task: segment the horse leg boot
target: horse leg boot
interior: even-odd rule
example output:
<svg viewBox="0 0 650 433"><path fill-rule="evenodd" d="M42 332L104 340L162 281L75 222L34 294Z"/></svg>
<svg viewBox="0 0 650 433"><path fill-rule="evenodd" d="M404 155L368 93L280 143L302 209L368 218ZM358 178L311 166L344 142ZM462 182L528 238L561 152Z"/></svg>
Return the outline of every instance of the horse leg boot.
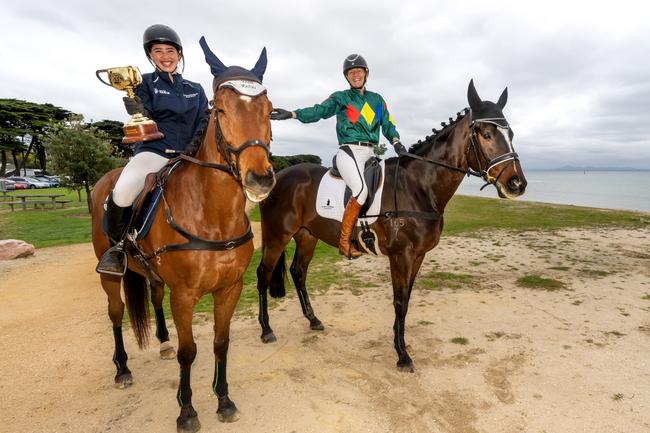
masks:
<svg viewBox="0 0 650 433"><path fill-rule="evenodd" d="M123 276L126 270L126 255L124 251L124 241L131 221L132 211L132 206L124 207L120 207L114 203L111 192L108 198L106 205L106 216L108 228L108 236L111 247L102 256L96 268L96 272L110 275L119 276Z"/></svg>
<svg viewBox="0 0 650 433"><path fill-rule="evenodd" d="M363 254L353 247L350 240L353 229L362 206L358 202L355 197L352 197L347 204L344 211L341 227L339 245L339 252L350 259L354 259L359 257Z"/></svg>

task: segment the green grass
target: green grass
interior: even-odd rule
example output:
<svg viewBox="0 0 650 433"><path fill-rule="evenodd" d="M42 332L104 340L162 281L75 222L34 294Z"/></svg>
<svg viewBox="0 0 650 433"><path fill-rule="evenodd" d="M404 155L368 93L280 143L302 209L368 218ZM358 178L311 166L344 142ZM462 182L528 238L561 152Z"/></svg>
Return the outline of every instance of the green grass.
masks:
<svg viewBox="0 0 650 433"><path fill-rule="evenodd" d="M346 282L346 288L351 290L354 295L362 292L355 293L354 286L361 286L362 282L349 273L341 272L334 263L341 260L337 250L319 241L316 248L314 260L308 271L307 281L309 294L323 294L334 284L340 283L343 278ZM244 275L244 286L236 310L237 314L250 315L257 314L258 298L256 270L261 260L261 251L257 249L254 253L250 263ZM295 297L295 289L288 270L296 247L293 241L286 248L287 279L285 287L288 297ZM213 312L213 302L212 295L206 295L201 298L195 307L195 313L207 314L211 320ZM171 317L171 312L169 304L169 296L165 296L164 310L167 317ZM269 296L269 308L273 308L279 302Z"/></svg>
<svg viewBox="0 0 650 433"><path fill-rule="evenodd" d="M647 227L650 222L650 214L538 203L492 199L464 196L455 196L445 210L445 224L444 235L466 235L482 230L504 229L509 230L551 230L574 227ZM81 201L76 192L61 188L51 188L46 190L26 190L24 194L55 193L65 194L65 198L73 201L65 209L16 211L3 210L4 206L0 206L0 239L21 239L39 248L51 246L90 242L90 217L86 207L86 197L82 190ZM360 294L356 286L368 286L340 265L341 258L335 249L320 242L309 270L308 281L310 293L323 293L335 284L347 289L356 295ZM244 288L238 306L238 311L250 314L256 309L257 301L256 278L255 272L260 260L260 252L256 250L244 277ZM418 278L417 283L420 288L438 290L443 287L460 288L474 283L469 275L447 273L432 273ZM526 276L517 283L526 287L554 290L565 287L561 282L536 276ZM205 296L197 306L197 312L212 314L212 296ZM287 247L287 272L293 255L293 243ZM260 221L259 207L255 207L250 215L253 221ZM287 284L287 296L296 296L290 278ZM494 256L490 260L498 261L500 257ZM559 271L563 267L554 267ZM649 294L643 299L650 299ZM276 301L270 300L271 306Z"/></svg>
<svg viewBox="0 0 650 433"><path fill-rule="evenodd" d="M455 337L450 340L451 343L462 345L466 345L469 344L469 340L467 338L463 337Z"/></svg>
<svg viewBox="0 0 650 433"><path fill-rule="evenodd" d="M475 277L465 274L457 274L449 272L437 272L433 271L423 275L416 279L416 288L420 288L428 290L441 290L444 288L456 289L467 288L472 288L472 284L475 280Z"/></svg>
<svg viewBox="0 0 650 433"><path fill-rule="evenodd" d="M527 275L516 280L517 285L522 287L536 289L540 289L548 291L554 291L562 289L566 287L564 283L560 281L554 279L546 278L536 275Z"/></svg>
<svg viewBox="0 0 650 433"><path fill-rule="evenodd" d="M646 213L612 210L606 210L583 207L511 200L494 199L455 195L445 209L445 220L444 234L465 234L481 230L505 229L510 230L552 230L573 227L616 226L633 228L638 227L647 227L650 222L650 214Z"/></svg>
<svg viewBox="0 0 650 433"><path fill-rule="evenodd" d="M54 209L19 211L10 212L5 206L0 205L0 239L20 239L32 244L37 248L60 245L91 242L91 219L87 208L85 191L81 191L81 202L76 191L69 190L64 188L41 189L13 191L9 192L9 196L16 195L64 194L64 198L72 201L63 209Z"/></svg>
<svg viewBox="0 0 650 433"><path fill-rule="evenodd" d="M573 227L647 227L650 222L650 214L624 211L604 210L582 207L482 198L457 195L453 198L445 210L445 226L443 235L466 235L482 230L506 229L511 230L552 230ZM72 200L67 209L18 211L10 212L0 205L0 239L17 238L39 247L88 242L90 238L90 219L85 217L86 207L85 194L82 190L80 202L76 192L61 188L50 188L46 190L27 190L24 194L55 193L65 194L66 198ZM250 215L253 221L260 221L259 207L255 207ZM499 260L497 256L491 260Z"/></svg>

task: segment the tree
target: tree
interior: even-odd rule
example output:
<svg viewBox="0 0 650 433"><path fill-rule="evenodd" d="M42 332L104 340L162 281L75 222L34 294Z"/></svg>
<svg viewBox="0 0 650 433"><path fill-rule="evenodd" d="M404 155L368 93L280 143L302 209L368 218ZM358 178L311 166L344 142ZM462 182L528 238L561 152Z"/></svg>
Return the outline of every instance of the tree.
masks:
<svg viewBox="0 0 650 433"><path fill-rule="evenodd" d="M133 146L126 145L122 144L122 139L124 134L123 129L123 123L117 121L107 120L103 120L92 123L91 126L107 134L112 146L112 156L119 158L127 158L133 156Z"/></svg>
<svg viewBox="0 0 650 433"><path fill-rule="evenodd" d="M305 154L299 154L301 155L281 156L271 155L270 160L275 172L279 172L281 170L290 166L305 162L321 165L321 158L315 155Z"/></svg>
<svg viewBox="0 0 650 433"><path fill-rule="evenodd" d="M82 116L73 116L72 119L56 128L44 141L50 162L56 172L60 175L63 186L79 191L84 188L87 194L88 212L92 210L91 195L91 187L108 171L120 165L123 161L111 156L112 145L106 135L95 128L84 125Z"/></svg>
<svg viewBox="0 0 650 433"><path fill-rule="evenodd" d="M25 167L30 156L33 152L42 170L46 172L46 157L45 150L42 144L43 137L47 135L52 126L68 117L72 113L68 111L50 104L39 104L21 100L11 99L0 99L0 151L2 160L6 162L7 152L11 152L15 167L16 174L20 174L20 169ZM18 155L21 155L22 163L18 162ZM6 165L2 167L6 169Z"/></svg>

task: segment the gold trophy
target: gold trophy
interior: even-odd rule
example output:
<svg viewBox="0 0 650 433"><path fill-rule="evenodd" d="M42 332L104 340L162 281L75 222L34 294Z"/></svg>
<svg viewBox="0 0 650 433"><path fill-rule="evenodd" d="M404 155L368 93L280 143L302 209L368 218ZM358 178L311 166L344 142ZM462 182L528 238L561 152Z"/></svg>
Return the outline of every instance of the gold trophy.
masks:
<svg viewBox="0 0 650 433"><path fill-rule="evenodd" d="M142 77L138 68L133 66L127 66L125 67L118 67L96 70L96 76L101 82L118 90L126 91L128 98L135 98L134 88L142 82ZM136 142L156 140L164 137L164 134L159 131L155 122L141 113L136 113L124 124L123 131L125 135L122 140L122 144L131 144ZM101 78L101 73L106 73L108 78L108 82Z"/></svg>

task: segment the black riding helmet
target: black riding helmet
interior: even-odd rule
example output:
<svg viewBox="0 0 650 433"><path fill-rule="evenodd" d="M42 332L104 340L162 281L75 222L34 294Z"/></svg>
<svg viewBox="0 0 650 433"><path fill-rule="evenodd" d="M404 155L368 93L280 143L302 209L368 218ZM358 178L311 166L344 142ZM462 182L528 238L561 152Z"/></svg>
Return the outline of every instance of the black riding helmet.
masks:
<svg viewBox="0 0 650 433"><path fill-rule="evenodd" d="M143 48L148 56L152 45L158 43L173 45L179 52L179 54L182 53L182 44L179 36L173 29L168 26L160 24L154 24L146 29L143 35Z"/></svg>
<svg viewBox="0 0 650 433"><path fill-rule="evenodd" d="M150 57L150 50L152 45L158 43L173 45L177 50L179 55L179 63L182 64L181 70L184 70L184 59L181 40L177 33L170 27L162 24L155 24L148 27L143 34L143 47L146 55L150 62L155 67L154 63Z"/></svg>
<svg viewBox="0 0 650 433"><path fill-rule="evenodd" d="M357 68L363 68L366 72L366 76L364 80L364 86L366 81L369 74L369 70L368 65L365 59L361 55L357 54L351 54L344 59L343 68L343 74L347 81L347 73L350 69Z"/></svg>

